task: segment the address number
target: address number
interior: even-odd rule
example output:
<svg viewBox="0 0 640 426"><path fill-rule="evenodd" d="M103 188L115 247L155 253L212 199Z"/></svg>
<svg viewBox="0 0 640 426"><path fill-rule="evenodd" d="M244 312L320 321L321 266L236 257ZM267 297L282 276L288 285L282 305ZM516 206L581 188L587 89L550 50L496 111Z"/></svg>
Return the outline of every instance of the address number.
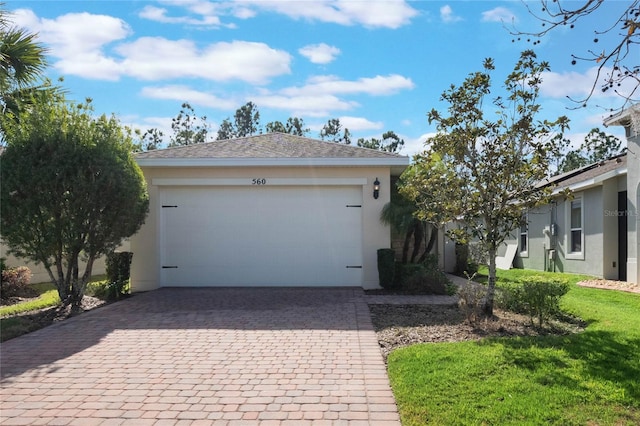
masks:
<svg viewBox="0 0 640 426"><path fill-rule="evenodd" d="M262 178L255 178L253 179L252 180L252 185L266 185L267 182L266 179Z"/></svg>

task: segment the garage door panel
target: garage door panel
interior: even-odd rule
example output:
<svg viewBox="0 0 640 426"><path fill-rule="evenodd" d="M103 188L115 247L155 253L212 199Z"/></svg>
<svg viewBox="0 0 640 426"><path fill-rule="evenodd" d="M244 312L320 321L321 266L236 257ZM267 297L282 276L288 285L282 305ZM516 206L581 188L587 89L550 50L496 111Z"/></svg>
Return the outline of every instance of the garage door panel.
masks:
<svg viewBox="0 0 640 426"><path fill-rule="evenodd" d="M299 285L361 285L361 270L346 265L362 265L362 251L361 208L346 206L361 204L362 192L360 187L187 187L181 188L166 188L161 191L162 205L177 205L177 208L162 208L162 265L179 267L162 269L162 285L168 286Z"/></svg>

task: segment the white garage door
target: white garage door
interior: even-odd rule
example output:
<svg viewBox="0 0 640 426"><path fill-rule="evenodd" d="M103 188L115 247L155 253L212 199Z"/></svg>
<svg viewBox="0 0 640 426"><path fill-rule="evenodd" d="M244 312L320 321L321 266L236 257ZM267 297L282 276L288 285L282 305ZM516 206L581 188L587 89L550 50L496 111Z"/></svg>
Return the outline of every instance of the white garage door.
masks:
<svg viewBox="0 0 640 426"><path fill-rule="evenodd" d="M361 216L362 188L355 186L326 186L322 187L300 186L223 186L219 187L166 187L161 190L161 286L360 286L362 282L362 221Z"/></svg>

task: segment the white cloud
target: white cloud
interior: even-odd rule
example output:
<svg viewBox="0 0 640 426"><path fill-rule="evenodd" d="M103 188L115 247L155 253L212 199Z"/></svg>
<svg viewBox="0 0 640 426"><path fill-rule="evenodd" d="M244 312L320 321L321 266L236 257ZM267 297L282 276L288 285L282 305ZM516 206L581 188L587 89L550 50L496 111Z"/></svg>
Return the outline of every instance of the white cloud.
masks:
<svg viewBox="0 0 640 426"><path fill-rule="evenodd" d="M393 1L386 0L382 1L363 1L342 0L335 2L335 7L343 14L349 16L352 23L361 24L367 27L374 27L398 28L409 23L411 18L417 15L417 11L411 7L404 1L399 0Z"/></svg>
<svg viewBox="0 0 640 426"><path fill-rule="evenodd" d="M299 49L299 53L303 56L309 59L312 63L321 64L326 64L334 61L337 56L341 53L340 49L334 46L330 46L324 43L309 45L303 47Z"/></svg>
<svg viewBox="0 0 640 426"><path fill-rule="evenodd" d="M341 99L334 95L329 94L319 95L305 95L303 94L291 96L287 96L279 94L262 94L264 95L253 96L252 98L256 104L262 107L272 108L281 110L290 111L293 116L310 117L324 117L332 114L332 111L343 111L350 110L359 106L357 102Z"/></svg>
<svg viewBox="0 0 640 426"><path fill-rule="evenodd" d="M217 27L222 25L219 16L203 14L200 18L195 18L184 16L172 17L167 15L168 11L164 8L159 8L155 6L148 5L143 8L139 14L139 17L150 20L163 23L180 24L185 24L197 26L210 26Z"/></svg>
<svg viewBox="0 0 640 426"><path fill-rule="evenodd" d="M373 130L378 130L384 127L384 122L373 122L363 117L341 116L339 118L341 125L345 128L349 129L350 132L358 131Z"/></svg>
<svg viewBox="0 0 640 426"><path fill-rule="evenodd" d="M167 5L184 8L192 15L200 15L196 18L181 16L169 17L166 10L155 7L141 11L141 17L167 23L182 23L206 25L207 21L220 20L220 16L231 16L241 19L251 18L257 15L259 11L274 12L296 19L301 19L345 25L360 25L371 28L390 28L394 29L409 24L412 18L419 13L404 0L383 0L363 1L341 0L291 1L279 1L247 0L227 2L215 2L200 0L171 0L161 2Z"/></svg>
<svg viewBox="0 0 640 426"><path fill-rule="evenodd" d="M396 93L402 90L413 89L415 86L411 79L395 74L387 76L377 76L370 78L361 78L354 81L342 80L334 76L320 76L314 77L308 80L307 84L301 87L293 87L282 90L282 93L288 95L297 95L301 94L312 95L319 95L328 93L335 94L355 94L360 93L374 96L389 95Z"/></svg>
<svg viewBox="0 0 640 426"><path fill-rule="evenodd" d="M496 7L496 8L483 12L482 13L482 22L504 22L506 23L517 22L517 18L509 9L502 7Z"/></svg>
<svg viewBox="0 0 640 426"><path fill-rule="evenodd" d="M145 97L154 99L173 100L181 102L187 102L193 105L203 106L217 109L226 110L235 108L238 104L237 100L227 99L223 99L216 96L181 85L166 85L168 86L145 87L141 90L141 95Z"/></svg>
<svg viewBox="0 0 640 426"><path fill-rule="evenodd" d="M461 17L454 14L452 9L449 5L445 5L440 8L440 16L442 21L446 23L451 23L461 21L462 19Z"/></svg>
<svg viewBox="0 0 640 426"><path fill-rule="evenodd" d="M283 110L293 111L293 116L320 117L331 115L336 111L348 111L360 106L357 102L341 98L340 95L349 95L364 94L374 96L382 96L394 94L401 90L411 89L415 86L410 79L397 75L379 76L371 78L363 78L353 81L342 80L334 76L317 76L309 79L306 85L298 87L290 87L274 92L263 90L259 95L251 97L258 105Z"/></svg>
<svg viewBox="0 0 640 426"><path fill-rule="evenodd" d="M117 80L119 76L119 65L115 59L108 57L104 51L105 47L114 42L125 38L133 33L127 23L120 19L109 16L84 13L71 13L60 16L54 19L38 18L30 9L20 9L15 11L12 18L15 24L28 29L39 34L40 39L46 41L50 48L49 54L59 60L52 64L63 74L106 80Z"/></svg>
<svg viewBox="0 0 640 426"><path fill-rule="evenodd" d="M84 13L73 13L62 15L54 19L39 18L30 10L20 9L15 12L14 21L17 25L38 33L50 48L50 55L58 60L52 64L62 73L91 79L115 81L124 76L130 76L144 80L156 80L176 78L200 78L217 81L239 80L253 84L263 84L273 77L290 73L291 55L283 50L274 49L263 43L242 41L220 42L200 47L190 40L171 40L161 37L143 37L127 43L120 42L132 34L130 27L123 20L109 16ZM191 2L193 7L201 2Z"/></svg>
<svg viewBox="0 0 640 426"><path fill-rule="evenodd" d="M435 136L436 133L426 133L414 138L402 138L405 140L405 144L401 152L403 155L407 155L412 157L416 154L421 153L425 150L425 143L428 138Z"/></svg>
<svg viewBox="0 0 640 426"><path fill-rule="evenodd" d="M598 67L591 67L585 73L573 72L575 71L561 73L551 72L546 72L542 74L541 94L553 98L562 98L569 97L573 99L579 100L588 96L593 88L593 84L597 81L593 95L594 98L605 98L620 97L621 95L630 94L636 84L632 79L628 79L619 87L602 92L601 88L606 76L610 74L612 68L603 67L598 75Z"/></svg>
<svg viewBox="0 0 640 426"><path fill-rule="evenodd" d="M200 49L191 40L170 40L160 37L143 37L131 43L121 45L115 50L125 58L122 63L125 74L145 80L157 80L182 77L200 78L218 81L240 80L255 84L264 84L272 77L290 73L291 56L285 51L273 49L263 43L239 41L214 43Z"/></svg>

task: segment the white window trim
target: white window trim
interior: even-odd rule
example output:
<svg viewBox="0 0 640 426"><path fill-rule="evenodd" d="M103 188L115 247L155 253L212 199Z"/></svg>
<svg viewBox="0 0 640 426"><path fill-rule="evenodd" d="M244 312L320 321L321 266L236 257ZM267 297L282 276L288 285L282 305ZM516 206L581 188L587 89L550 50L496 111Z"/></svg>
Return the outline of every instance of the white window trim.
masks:
<svg viewBox="0 0 640 426"><path fill-rule="evenodd" d="M584 205L584 198L580 195L566 201L565 224L566 233L565 231L565 243L566 253L565 258L569 260L585 260L585 227L584 214L585 210ZM580 200L581 214L581 252L571 252L571 234L572 230L571 225L571 210L572 202L575 202Z"/></svg>
<svg viewBox="0 0 640 426"><path fill-rule="evenodd" d="M519 256L523 258L528 258L529 256L528 252L529 246L529 221L528 212L525 212L523 216L524 216L524 220L526 221L526 231L524 234L522 231L522 227L518 227L518 248ZM526 235L526 244L527 250L523 251L521 249L521 241L522 235Z"/></svg>

